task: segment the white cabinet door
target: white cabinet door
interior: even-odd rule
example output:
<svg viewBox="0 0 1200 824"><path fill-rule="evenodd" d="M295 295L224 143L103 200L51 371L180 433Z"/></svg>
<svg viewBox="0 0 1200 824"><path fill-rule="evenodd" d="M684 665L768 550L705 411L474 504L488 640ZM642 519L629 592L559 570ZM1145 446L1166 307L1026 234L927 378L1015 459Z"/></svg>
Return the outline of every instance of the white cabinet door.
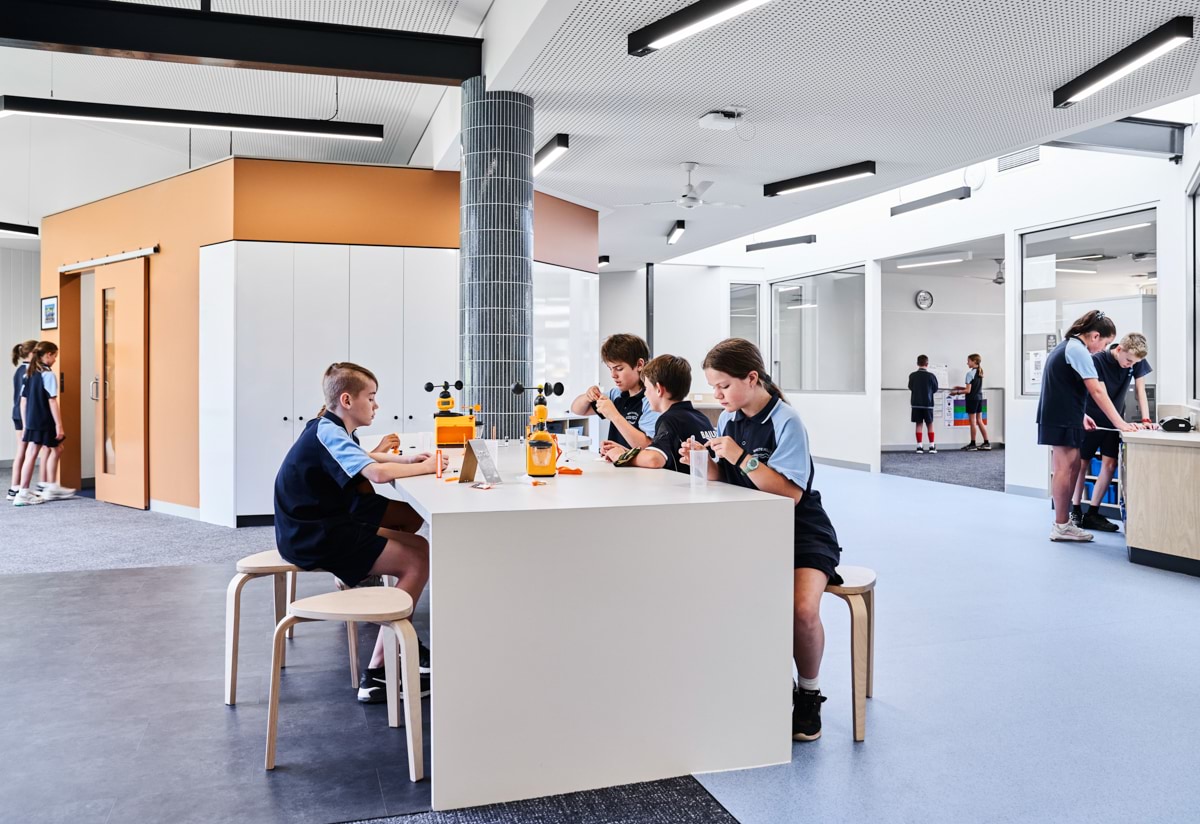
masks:
<svg viewBox="0 0 1200 824"><path fill-rule="evenodd" d="M293 329L291 335L281 340L291 340L293 375L293 408L296 420L294 435L296 438L324 403L321 384L324 372L331 363L349 359L349 247L344 245L294 244L295 254L293 287L294 295Z"/></svg>
<svg viewBox="0 0 1200 824"><path fill-rule="evenodd" d="M238 515L265 515L273 512L273 487L275 475L293 441L293 366L291 350L293 322L293 245L281 243L238 242L236 252L236 377L235 381L236 431L236 495Z"/></svg>
<svg viewBox="0 0 1200 824"><path fill-rule="evenodd" d="M458 359L459 307L458 271L458 251L451 249L410 249L405 249L404 329L405 425L409 431L431 431L436 395L422 391L426 382L438 383L460 379Z"/></svg>
<svg viewBox="0 0 1200 824"><path fill-rule="evenodd" d="M349 360L370 369L380 381L376 399L379 405L375 421L370 427L364 427L357 431L365 449L372 449L384 434L404 432L404 400L405 396L403 352L404 248L352 246L350 250L349 311Z"/></svg>

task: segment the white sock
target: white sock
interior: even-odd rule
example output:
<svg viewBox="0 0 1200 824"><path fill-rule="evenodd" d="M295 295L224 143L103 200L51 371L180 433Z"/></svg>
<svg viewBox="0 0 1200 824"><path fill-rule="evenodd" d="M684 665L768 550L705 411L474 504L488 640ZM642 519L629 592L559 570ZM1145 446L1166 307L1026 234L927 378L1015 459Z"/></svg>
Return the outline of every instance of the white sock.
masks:
<svg viewBox="0 0 1200 824"><path fill-rule="evenodd" d="M802 690L811 691L819 691L819 677L810 679L800 676L798 679L799 688Z"/></svg>

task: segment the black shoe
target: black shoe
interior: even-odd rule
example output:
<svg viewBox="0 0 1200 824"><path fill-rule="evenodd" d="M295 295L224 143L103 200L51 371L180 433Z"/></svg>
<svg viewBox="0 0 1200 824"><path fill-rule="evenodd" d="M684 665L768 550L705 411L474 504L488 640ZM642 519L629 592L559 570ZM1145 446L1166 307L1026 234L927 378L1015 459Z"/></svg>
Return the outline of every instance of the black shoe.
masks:
<svg viewBox="0 0 1200 824"><path fill-rule="evenodd" d="M418 653L419 671L422 676L428 676L431 672L431 655L430 651L426 645L418 639Z"/></svg>
<svg viewBox="0 0 1200 824"><path fill-rule="evenodd" d="M1080 506L1076 505L1071 508L1069 515L1069 521L1079 527L1083 519L1084 515Z"/></svg>
<svg viewBox="0 0 1200 824"><path fill-rule="evenodd" d="M357 700L361 703L371 704L386 703L386 679L384 667L365 669L360 678ZM420 684L420 697L427 697L430 693L430 675L423 673L419 676ZM405 685L401 680L399 696L402 700L405 696Z"/></svg>
<svg viewBox="0 0 1200 824"><path fill-rule="evenodd" d="M826 699L819 690L811 691L799 689L793 693L792 727L792 739L798 741L810 741L815 740L821 736L820 706Z"/></svg>
<svg viewBox="0 0 1200 824"><path fill-rule="evenodd" d="M1083 529L1094 530L1106 532L1115 532L1119 531L1119 526L1105 518L1096 508L1092 508L1078 521L1078 526Z"/></svg>
<svg viewBox="0 0 1200 824"><path fill-rule="evenodd" d="M979 448L974 441L967 445L961 448L960 451L979 451Z"/></svg>
<svg viewBox="0 0 1200 824"><path fill-rule="evenodd" d="M979 447L980 451L991 451L992 447L989 441L985 441Z"/></svg>

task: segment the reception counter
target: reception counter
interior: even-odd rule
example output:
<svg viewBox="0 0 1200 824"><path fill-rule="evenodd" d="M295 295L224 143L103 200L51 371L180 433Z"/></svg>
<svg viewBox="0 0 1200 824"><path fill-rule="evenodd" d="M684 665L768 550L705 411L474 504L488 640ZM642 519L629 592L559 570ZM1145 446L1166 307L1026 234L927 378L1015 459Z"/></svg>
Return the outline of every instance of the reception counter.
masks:
<svg viewBox="0 0 1200 824"><path fill-rule="evenodd" d="M1121 470L1126 506L1126 536L1130 561L1200 576L1200 432L1170 433L1158 431L1140 431L1122 434L1125 444L1125 467Z"/></svg>

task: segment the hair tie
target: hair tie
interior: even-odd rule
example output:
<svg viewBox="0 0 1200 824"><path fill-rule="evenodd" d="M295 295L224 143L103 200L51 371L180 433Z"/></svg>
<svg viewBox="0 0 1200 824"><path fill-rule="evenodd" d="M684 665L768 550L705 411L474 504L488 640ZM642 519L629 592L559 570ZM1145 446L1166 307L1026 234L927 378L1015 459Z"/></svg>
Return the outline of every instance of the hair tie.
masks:
<svg viewBox="0 0 1200 824"><path fill-rule="evenodd" d="M1104 319L1106 316L1104 312L1100 310L1097 310L1097 319Z"/></svg>

